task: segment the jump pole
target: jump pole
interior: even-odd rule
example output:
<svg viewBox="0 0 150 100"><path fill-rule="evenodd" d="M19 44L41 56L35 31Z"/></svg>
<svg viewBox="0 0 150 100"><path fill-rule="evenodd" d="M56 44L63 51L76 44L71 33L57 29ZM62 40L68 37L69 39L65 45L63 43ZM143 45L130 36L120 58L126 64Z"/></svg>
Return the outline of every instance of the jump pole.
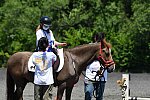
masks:
<svg viewBox="0 0 150 100"><path fill-rule="evenodd" d="M122 94L122 100L150 100L150 98L134 97L130 97L130 91L129 87L130 75L128 74L122 74L122 80L121 81L119 80L121 83L119 84L121 88ZM118 82L117 81L117 83L118 83Z"/></svg>

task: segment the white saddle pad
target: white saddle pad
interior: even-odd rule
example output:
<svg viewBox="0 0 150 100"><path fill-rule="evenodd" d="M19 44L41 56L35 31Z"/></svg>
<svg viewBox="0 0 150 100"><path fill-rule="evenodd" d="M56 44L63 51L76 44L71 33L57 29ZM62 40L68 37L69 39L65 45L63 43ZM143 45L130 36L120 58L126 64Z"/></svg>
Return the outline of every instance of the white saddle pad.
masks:
<svg viewBox="0 0 150 100"><path fill-rule="evenodd" d="M58 69L55 71L58 72L63 68L64 62L63 48L59 49L57 49L59 58L60 58L60 63ZM28 64L28 70L32 72L35 72L35 66L32 61L32 55L29 59Z"/></svg>
<svg viewBox="0 0 150 100"><path fill-rule="evenodd" d="M29 59L28 64L28 70L32 72L35 72L35 66L32 61L32 55Z"/></svg>
<svg viewBox="0 0 150 100"><path fill-rule="evenodd" d="M56 72L58 72L62 69L64 65L64 61L63 48L59 49L56 50L58 50L58 54L60 59L60 63L58 68Z"/></svg>

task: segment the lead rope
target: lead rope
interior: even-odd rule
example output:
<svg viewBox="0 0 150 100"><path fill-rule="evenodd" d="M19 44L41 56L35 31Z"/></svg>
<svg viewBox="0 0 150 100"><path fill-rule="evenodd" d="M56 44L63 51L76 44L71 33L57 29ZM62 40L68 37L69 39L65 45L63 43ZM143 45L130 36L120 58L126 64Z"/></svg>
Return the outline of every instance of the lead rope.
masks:
<svg viewBox="0 0 150 100"><path fill-rule="evenodd" d="M94 88L93 92L93 96L96 98L98 98L98 95L96 95L98 91L97 90L99 84L95 84L99 82L100 82L100 89L101 91L99 92L102 92L102 83L101 85L102 80L101 79L103 78L105 82L104 72L106 71L106 68L104 67L102 67L102 64L100 70L104 71L99 75L101 76L98 75L98 73L95 77L95 83L93 83ZM99 76L99 81L96 81L96 77Z"/></svg>
<svg viewBox="0 0 150 100"><path fill-rule="evenodd" d="M105 78L104 75L103 75L106 69L106 68L103 67L102 71L103 69L103 71L100 76L97 74L95 76L95 80L94 81L92 80L88 77L82 72L82 75L88 79L88 81L89 81L93 82L94 90L93 89L93 94L94 98L98 98L97 94L96 96L97 92L96 89L97 91L97 86L99 86L95 84L99 82L100 82L100 88L102 92L102 88L101 81L102 83L101 79L103 78L105 82ZM99 81L96 80L96 77L99 76ZM102 64L101 67L102 69Z"/></svg>

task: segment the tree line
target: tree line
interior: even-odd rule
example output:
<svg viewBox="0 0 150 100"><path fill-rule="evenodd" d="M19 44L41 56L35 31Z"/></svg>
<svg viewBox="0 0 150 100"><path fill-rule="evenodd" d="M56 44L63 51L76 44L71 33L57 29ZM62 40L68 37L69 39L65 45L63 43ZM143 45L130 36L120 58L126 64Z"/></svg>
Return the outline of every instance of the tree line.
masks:
<svg viewBox="0 0 150 100"><path fill-rule="evenodd" d="M96 32L105 32L107 41L109 41L112 45L112 54L116 64L116 71L131 72L150 72L150 0L0 0L0 42L1 40L0 47L0 61L1 67L5 67L7 61L10 56L16 52L25 51L34 51L36 38L35 33L36 28L39 24L39 20L41 16L45 16L45 15L50 17L52 21L52 25L51 29L53 32L56 39L61 42L63 41L68 43L68 46L65 48L71 48L80 45L90 43L91 41L92 34Z"/></svg>

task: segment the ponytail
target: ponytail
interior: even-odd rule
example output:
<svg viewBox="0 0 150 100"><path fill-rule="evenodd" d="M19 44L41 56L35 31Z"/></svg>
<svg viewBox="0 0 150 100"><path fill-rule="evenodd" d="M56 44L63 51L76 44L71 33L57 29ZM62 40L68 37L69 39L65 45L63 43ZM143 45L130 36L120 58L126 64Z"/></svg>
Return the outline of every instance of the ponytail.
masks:
<svg viewBox="0 0 150 100"><path fill-rule="evenodd" d="M41 25L38 25L36 29L36 33L40 28L41 30Z"/></svg>

